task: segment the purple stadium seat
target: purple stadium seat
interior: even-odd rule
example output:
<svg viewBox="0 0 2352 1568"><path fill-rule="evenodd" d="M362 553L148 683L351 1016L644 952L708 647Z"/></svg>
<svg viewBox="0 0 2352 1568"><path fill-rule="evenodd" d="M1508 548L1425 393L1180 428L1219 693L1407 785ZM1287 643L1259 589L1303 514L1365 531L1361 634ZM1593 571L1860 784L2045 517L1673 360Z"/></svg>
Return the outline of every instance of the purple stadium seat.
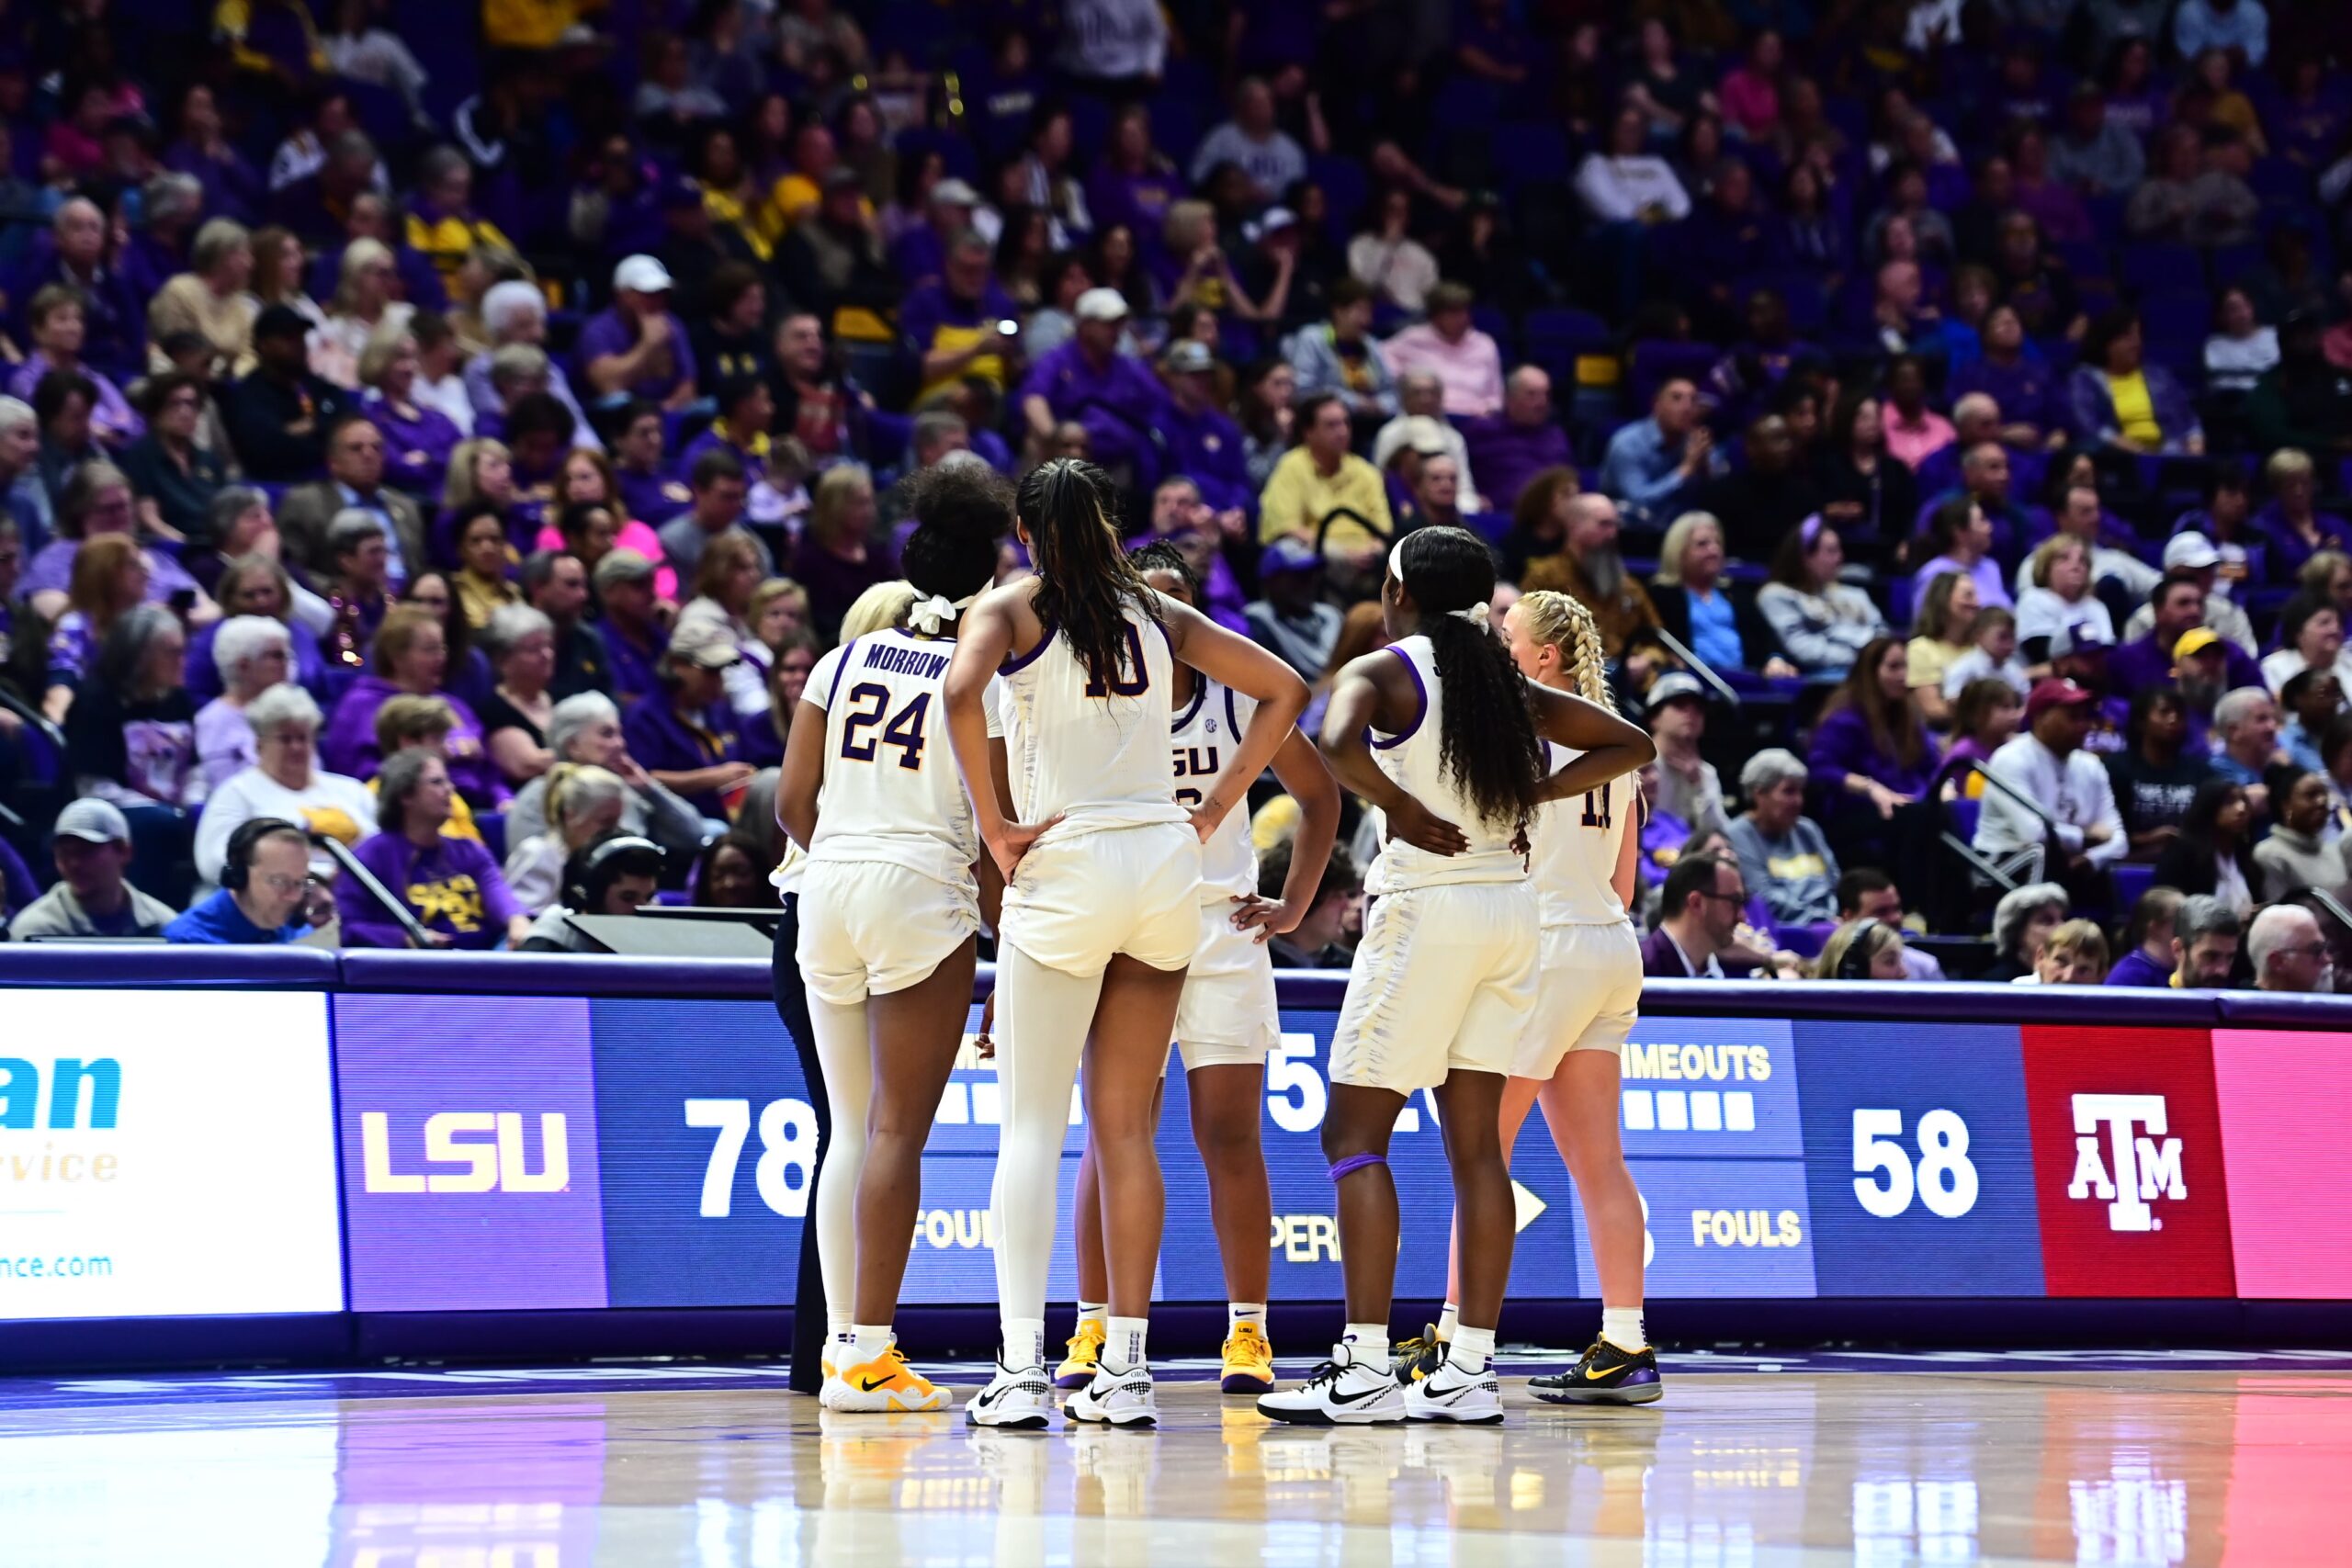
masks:
<svg viewBox="0 0 2352 1568"><path fill-rule="evenodd" d="M504 813L496 812L481 812L475 814L474 820L485 849L492 858L503 865L506 857L507 851Z"/></svg>
<svg viewBox="0 0 2352 1568"><path fill-rule="evenodd" d="M2143 243L2124 246L2119 254L2119 278L2128 290L2143 297L2165 291L2203 291L2206 286L2204 260L2200 252L2188 245Z"/></svg>
<svg viewBox="0 0 2352 1568"><path fill-rule="evenodd" d="M1786 949L1804 958L1813 958L1819 954L1827 939L1837 929L1837 922L1820 922L1803 924L1774 922L1771 931L1776 946Z"/></svg>
<svg viewBox="0 0 2352 1568"><path fill-rule="evenodd" d="M1501 180L1506 191L1514 194L1525 185L1565 182L1569 176L1569 155L1566 134L1556 126L1543 122L1517 122L1502 127L1496 136L1497 146L1509 151L1501 160Z"/></svg>
<svg viewBox="0 0 2352 1568"><path fill-rule="evenodd" d="M2154 884L2155 871L2153 864L2119 862L2111 866L2111 875L2116 896L2116 906L2119 913L2129 911Z"/></svg>
<svg viewBox="0 0 2352 1568"><path fill-rule="evenodd" d="M1651 339L1634 345L1632 358L1630 395L1634 408L1647 409L1658 387L1673 376L1682 376L1702 380L1720 356L1720 350L1711 344Z"/></svg>

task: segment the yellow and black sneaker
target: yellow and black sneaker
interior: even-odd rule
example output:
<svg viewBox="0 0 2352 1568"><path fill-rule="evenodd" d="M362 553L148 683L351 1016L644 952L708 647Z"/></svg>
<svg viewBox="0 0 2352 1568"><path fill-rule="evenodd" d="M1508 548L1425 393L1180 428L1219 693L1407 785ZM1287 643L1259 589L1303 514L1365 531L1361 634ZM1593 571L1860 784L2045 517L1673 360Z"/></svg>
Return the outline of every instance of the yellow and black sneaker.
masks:
<svg viewBox="0 0 2352 1568"><path fill-rule="evenodd" d="M837 1367L820 1397L826 1410L841 1412L932 1412L952 1408L952 1395L914 1371L895 1345L871 1359L859 1364Z"/></svg>
<svg viewBox="0 0 2352 1568"><path fill-rule="evenodd" d="M1093 1318L1080 1318L1077 1325L1077 1331L1066 1343L1069 1354L1057 1371L1054 1380L1055 1387L1065 1390L1081 1388L1090 1385L1100 1363L1107 1332L1105 1321Z"/></svg>
<svg viewBox="0 0 2352 1568"><path fill-rule="evenodd" d="M1254 1323L1246 1322L1237 1325L1224 1343L1221 1388L1224 1393L1263 1393L1272 1391L1275 1381L1271 1346L1261 1328Z"/></svg>
<svg viewBox="0 0 2352 1568"><path fill-rule="evenodd" d="M1439 1337L1436 1325L1425 1325L1423 1336L1399 1342L1395 1348L1392 1369L1396 1382L1401 1387L1425 1380L1444 1363L1444 1342Z"/></svg>
<svg viewBox="0 0 2352 1568"><path fill-rule="evenodd" d="M1642 1404L1660 1400L1664 1391L1654 1348L1627 1352L1604 1338L1597 1338L1574 1368L1563 1373L1531 1378L1529 1390L1537 1399L1555 1404Z"/></svg>

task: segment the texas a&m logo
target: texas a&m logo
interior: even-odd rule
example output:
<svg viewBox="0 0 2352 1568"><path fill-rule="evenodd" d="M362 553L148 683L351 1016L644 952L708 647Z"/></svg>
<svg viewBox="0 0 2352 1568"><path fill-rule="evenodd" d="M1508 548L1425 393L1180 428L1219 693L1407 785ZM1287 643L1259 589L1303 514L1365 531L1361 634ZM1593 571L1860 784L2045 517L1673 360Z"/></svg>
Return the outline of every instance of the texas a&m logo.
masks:
<svg viewBox="0 0 2352 1568"><path fill-rule="evenodd" d="M2066 1191L2070 1200L2096 1199L2108 1203L2108 1228L2117 1232L2149 1232L2163 1229L2163 1221L2152 1205L2156 1199L2184 1200L2188 1196L2182 1171L2182 1139L2164 1136L2168 1127L2165 1098L2160 1095L2076 1093L2072 1098L2075 1146L2074 1171Z"/></svg>
<svg viewBox="0 0 2352 1568"><path fill-rule="evenodd" d="M2228 1195L2209 1032L2200 1029L2030 1026L2020 1031L2045 1288L2052 1296L2158 1297L2229 1296L2235 1292Z"/></svg>

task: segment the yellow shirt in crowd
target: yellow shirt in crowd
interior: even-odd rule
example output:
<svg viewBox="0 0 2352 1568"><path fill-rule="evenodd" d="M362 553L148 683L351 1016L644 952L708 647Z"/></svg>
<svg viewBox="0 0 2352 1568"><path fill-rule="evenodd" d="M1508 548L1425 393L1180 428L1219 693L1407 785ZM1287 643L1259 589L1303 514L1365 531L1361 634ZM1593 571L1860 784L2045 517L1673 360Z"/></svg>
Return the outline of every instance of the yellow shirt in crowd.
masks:
<svg viewBox="0 0 2352 1568"><path fill-rule="evenodd" d="M1337 520L1320 539L1321 547L1331 553L1349 553L1383 545L1395 527L1381 472L1365 459L1351 453L1344 455L1335 474L1322 474L1308 449L1302 445L1286 453L1276 464L1261 496L1260 540L1264 545L1289 535L1316 545L1325 519L1339 511L1350 511L1371 522L1378 536L1350 517Z"/></svg>

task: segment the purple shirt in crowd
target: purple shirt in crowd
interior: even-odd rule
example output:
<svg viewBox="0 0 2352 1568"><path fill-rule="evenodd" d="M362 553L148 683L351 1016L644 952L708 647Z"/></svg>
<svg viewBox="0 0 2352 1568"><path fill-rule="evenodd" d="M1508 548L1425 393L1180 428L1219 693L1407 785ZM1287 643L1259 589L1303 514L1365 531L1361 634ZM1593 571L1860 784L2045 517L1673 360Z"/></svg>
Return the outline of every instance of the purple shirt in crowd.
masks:
<svg viewBox="0 0 2352 1568"><path fill-rule="evenodd" d="M741 725L731 705L722 695L705 711L698 724L679 716L666 694L659 693L630 706L624 720L624 733L630 757L649 772L685 773L736 759ZM718 791L708 790L684 796L707 818L723 818L728 813Z"/></svg>
<svg viewBox="0 0 2352 1568"><path fill-rule="evenodd" d="M1565 430L1550 421L1532 426L1521 425L1502 415L1467 418L1455 423L1464 437L1472 471L1476 474L1482 497L1494 511L1508 512L1529 479L1544 468L1574 463Z"/></svg>
<svg viewBox="0 0 2352 1568"><path fill-rule="evenodd" d="M73 564L80 541L59 537L42 547L25 567L17 586L17 595L25 598L47 590L63 593L70 590ZM200 592L196 582L175 557L158 547L147 547L141 552L149 571L145 603L165 605L176 592Z"/></svg>
<svg viewBox="0 0 2352 1568"><path fill-rule="evenodd" d="M442 492L449 457L464 435L444 412L417 402L405 413L372 387L362 394L362 406L383 436L386 446L384 481L412 494L436 497Z"/></svg>
<svg viewBox="0 0 2352 1568"><path fill-rule="evenodd" d="M319 739L319 753L328 770L364 781L375 777L383 761L374 734L375 716L384 703L403 691L386 677L371 672L358 678L337 703ZM469 705L452 691L437 693L450 706L457 721L446 742L448 772L454 784L470 801L487 800L503 805L512 795L485 751L482 727Z"/></svg>
<svg viewBox="0 0 2352 1568"><path fill-rule="evenodd" d="M1022 389L1022 397L1042 396L1057 421L1076 421L1090 432L1093 459L1108 468L1132 462L1138 470L1139 488L1147 488L1157 479L1158 458L1149 435L1168 400L1157 378L1141 361L1114 352L1099 367L1075 338L1038 360Z"/></svg>
<svg viewBox="0 0 2352 1568"><path fill-rule="evenodd" d="M316 635L298 620L286 622L292 659L289 672L293 681L323 703L329 701L336 691ZM213 650L221 622L215 622L196 630L188 638L184 682L193 699L200 705L224 694L225 687ZM378 606L374 619L379 624L385 607Z"/></svg>
<svg viewBox="0 0 2352 1568"><path fill-rule="evenodd" d="M2168 686L2173 684L2171 655L2159 647L2154 634L2115 648L2108 657L2107 688L2117 694L2132 694L2145 686ZM2223 638L2222 645L2225 655L2225 689L2267 686L2258 664L2233 643Z"/></svg>
<svg viewBox="0 0 2352 1568"><path fill-rule="evenodd" d="M616 305L590 319L581 329L573 355L583 385L596 397L587 369L598 358L628 353L639 342L641 332ZM643 378L623 389L631 397L662 404L673 395L681 380L691 384L696 378L696 366L684 325L674 314L664 312L670 330L671 375Z"/></svg>
<svg viewBox="0 0 2352 1568"><path fill-rule="evenodd" d="M1171 401L1162 403L1157 421L1166 441L1165 458L1167 472L1193 478L1207 505L1219 512L1238 508L1255 521L1258 493L1249 481L1245 439L1237 423L1221 411L1206 406L1196 415L1187 415Z"/></svg>
<svg viewBox="0 0 2352 1568"><path fill-rule="evenodd" d="M1878 749L1867 720L1859 709L1849 706L1828 714L1817 723L1812 740L1808 763L1813 781L1836 797L1844 791L1849 774L1859 773L1901 794L1924 799L1938 771L1939 757L1934 739L1927 737L1920 761L1910 767Z"/></svg>
<svg viewBox="0 0 2352 1568"><path fill-rule="evenodd" d="M610 659L609 669L613 695L625 713L647 698L657 697L662 690L656 669L666 648L666 637L658 626L648 628L651 642L642 647L635 643L617 623L608 618L599 625Z"/></svg>
<svg viewBox="0 0 2352 1568"><path fill-rule="evenodd" d="M479 841L437 836L430 846L420 849L400 833L382 832L362 841L353 855L395 896L402 898L424 928L451 936L454 948L488 951L504 939L508 923L521 910L498 865ZM404 929L351 876L337 883L336 897L345 945L400 948L408 945Z"/></svg>
<svg viewBox="0 0 2352 1568"><path fill-rule="evenodd" d="M104 440L119 435L124 441L134 440L145 432L144 423L112 379L85 362L77 371L96 388L96 399L91 412L92 433ZM6 384L8 395L30 403L40 382L52 368L44 355L36 349L17 367Z"/></svg>

